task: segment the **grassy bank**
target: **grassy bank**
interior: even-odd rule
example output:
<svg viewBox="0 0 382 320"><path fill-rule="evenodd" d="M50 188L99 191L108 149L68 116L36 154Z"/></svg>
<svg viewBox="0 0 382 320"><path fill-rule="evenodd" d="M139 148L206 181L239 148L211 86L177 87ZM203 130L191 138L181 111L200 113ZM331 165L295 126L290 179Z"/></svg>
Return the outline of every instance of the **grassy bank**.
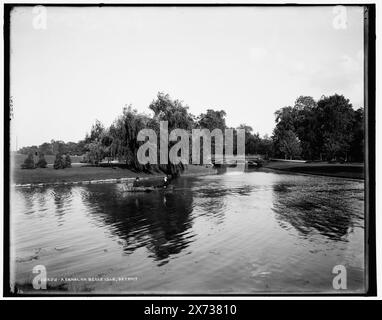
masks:
<svg viewBox="0 0 382 320"><path fill-rule="evenodd" d="M35 169L22 169L16 165L12 172L12 183L17 184L59 183L60 182L73 182L95 180L130 178L140 177L142 178L163 176L164 172L150 172L152 173L136 172L128 169L105 167L91 167L80 164L76 164L71 168L56 170L51 166L44 169L39 168ZM313 163L299 163L276 161L271 161L263 165L264 170L270 169L294 173L300 173L317 175L330 176L358 179L364 179L364 171L363 164L350 163L344 164L329 164L325 162ZM191 165L187 165L185 171L180 175L185 176L198 176L216 174L216 169L203 166Z"/></svg>
<svg viewBox="0 0 382 320"><path fill-rule="evenodd" d="M149 177L163 176L165 174L161 172L144 173L142 172L137 172L127 169L104 167L95 167L79 166L80 165L69 168L56 170L51 167L40 169L42 168L30 169L22 169L18 167L15 167L12 173L13 178L12 183L17 184L29 184L48 183L73 182L93 180L116 179L122 178ZM186 175L203 175L216 173L213 169L206 168L202 166L188 165L183 174Z"/></svg>
<svg viewBox="0 0 382 320"><path fill-rule="evenodd" d="M27 155L12 153L11 160L15 167L20 167L24 162L24 161L27 157ZM44 155L46 162L47 160L48 165L53 165L53 164L55 160L55 156L53 155ZM71 158L72 163L79 163L82 159L82 157L78 156L70 156Z"/></svg>
<svg viewBox="0 0 382 320"><path fill-rule="evenodd" d="M358 179L364 179L364 167L362 163L345 163L345 164L321 162L303 163L299 163L276 161L271 161L265 164L264 163L264 168L283 171L296 173L300 173L316 175L329 176L349 178Z"/></svg>

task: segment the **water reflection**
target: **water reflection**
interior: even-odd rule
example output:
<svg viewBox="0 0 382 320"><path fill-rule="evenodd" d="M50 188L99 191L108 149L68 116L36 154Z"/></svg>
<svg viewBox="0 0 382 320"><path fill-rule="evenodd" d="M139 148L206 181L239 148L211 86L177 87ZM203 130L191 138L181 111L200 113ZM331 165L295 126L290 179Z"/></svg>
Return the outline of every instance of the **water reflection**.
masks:
<svg viewBox="0 0 382 320"><path fill-rule="evenodd" d="M72 186L54 186L50 191L50 195L52 196L55 208L55 214L57 218L58 224L61 225L65 222L65 215L69 210L72 204L73 195L72 192ZM47 196L46 192L43 197L45 199L42 201L46 201Z"/></svg>
<svg viewBox="0 0 382 320"><path fill-rule="evenodd" d="M306 185L302 184L279 183L273 185L273 210L276 214L276 218L279 222L281 227L287 229L291 226L298 231L301 236L308 237L316 232L332 240L341 241L347 241L347 234L351 232L355 225L355 221L362 218L363 212L362 207L357 208L356 201L363 197L363 189L347 189L342 186L341 190L333 190L338 184L327 184L323 186L316 186L316 190L307 191ZM349 197L345 191L351 192ZM357 226L363 226L358 223Z"/></svg>
<svg viewBox="0 0 382 320"><path fill-rule="evenodd" d="M105 185L89 185L84 188L81 193L82 200L90 207L89 214L92 218L106 226L114 236L118 236L119 242L123 248L124 253L128 254L141 247L145 247L153 254L149 255L158 261L167 260L172 255L177 254L187 247L193 235L190 230L192 223L190 216L193 204L192 193L181 193L162 190L149 193L133 193L123 192L121 188L117 185L114 186L114 192L105 192Z"/></svg>
<svg viewBox="0 0 382 320"><path fill-rule="evenodd" d="M140 276L139 282L134 283L116 284L115 291L122 290L133 292L152 292L166 288L173 291L180 290L185 293L222 292L245 292L277 290L281 288L294 288L304 290L309 286L331 291L332 275L330 271L335 264L348 262L349 286L357 290L363 286L364 183L342 179L277 174L254 171L245 173L226 170L226 174L193 178L180 178L173 182L173 189L142 193L124 192L120 184L97 184L29 189L17 189L12 195L12 245L14 249L15 272L18 283L30 283L31 271L36 262L46 265L52 276L60 276L69 272L74 275L95 276L100 274L115 275ZM300 279L310 279L308 285ZM102 284L91 284L96 288Z"/></svg>
<svg viewBox="0 0 382 320"><path fill-rule="evenodd" d="M20 189L16 190L16 193L21 195L21 199L20 199L24 204L24 213L27 215L34 213L34 208L36 204L35 202L36 200L36 195L41 206L45 206L45 199L46 189L40 189L26 188L24 189ZM21 208L23 206L19 203L14 203L20 205ZM36 192L37 189L40 192Z"/></svg>

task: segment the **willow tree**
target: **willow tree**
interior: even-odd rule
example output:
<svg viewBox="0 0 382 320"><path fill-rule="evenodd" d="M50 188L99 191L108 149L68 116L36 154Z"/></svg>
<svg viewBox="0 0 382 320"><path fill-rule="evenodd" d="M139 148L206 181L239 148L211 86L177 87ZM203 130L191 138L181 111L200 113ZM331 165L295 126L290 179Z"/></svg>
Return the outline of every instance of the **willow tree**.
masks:
<svg viewBox="0 0 382 320"><path fill-rule="evenodd" d="M196 124L195 120L195 116L188 112L189 107L182 102L181 100L173 99L167 94L159 92L156 97L149 106L149 109L154 112L153 124L157 124L161 121L168 121L168 133L175 129L182 129L187 131L190 133ZM168 158L167 164L160 166L162 170L169 174L178 175L181 170L183 170L183 165L182 163L175 165L171 163ZM177 142L169 142L168 149L169 149ZM191 145L191 133L190 135L190 147Z"/></svg>
<svg viewBox="0 0 382 320"><path fill-rule="evenodd" d="M131 105L124 108L122 115L117 118L109 129L109 134L112 140L110 147L113 154L123 161L130 167L136 169L142 169L142 165L138 161L136 155L140 144L137 139L139 131L147 127L151 119L147 115L139 113Z"/></svg>

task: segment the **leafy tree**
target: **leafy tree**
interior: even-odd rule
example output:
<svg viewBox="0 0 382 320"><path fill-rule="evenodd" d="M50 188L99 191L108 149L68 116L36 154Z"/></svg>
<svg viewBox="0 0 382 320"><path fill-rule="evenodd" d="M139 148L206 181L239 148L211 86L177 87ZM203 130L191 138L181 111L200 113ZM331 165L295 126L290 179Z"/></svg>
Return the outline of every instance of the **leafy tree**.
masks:
<svg viewBox="0 0 382 320"><path fill-rule="evenodd" d="M207 113L201 113L195 120L195 127L202 129L208 129L211 133L215 129L220 129L224 135L226 127L227 129L226 122L225 118L227 113L223 110L219 110L207 109ZM211 153L214 154L216 149L215 148L215 138L212 138L211 143ZM201 144L200 147L201 151L200 154L202 160L204 151L203 144ZM192 145L190 142L190 147L192 150ZM224 150L224 145L223 148Z"/></svg>
<svg viewBox="0 0 382 320"><path fill-rule="evenodd" d="M191 130L195 125L195 117L188 112L189 107L183 105L182 101L176 100L171 99L169 95L159 92L157 95L157 99L153 100L149 107L154 113L154 118L158 121L168 121L168 126L169 132L176 128L176 129L180 129Z"/></svg>
<svg viewBox="0 0 382 320"><path fill-rule="evenodd" d="M67 168L71 167L71 159L69 155L70 154L67 154L64 159L65 163L65 168Z"/></svg>
<svg viewBox="0 0 382 320"><path fill-rule="evenodd" d="M27 155L32 154L36 154L34 153L38 152L38 147L34 145L32 146L24 147L19 149L18 152L18 153Z"/></svg>
<svg viewBox="0 0 382 320"><path fill-rule="evenodd" d="M201 113L197 118L197 126L201 128L210 129L208 130L213 131L215 129L220 129L224 134L224 130L227 128L225 118L227 113L223 110L219 110L221 111L211 109L207 109L207 113Z"/></svg>
<svg viewBox="0 0 382 320"><path fill-rule="evenodd" d="M295 146L294 139L295 135L296 113L296 109L290 106L288 106L280 109L275 112L275 117L276 125L273 134L272 138L274 147L274 153L278 156L290 157L288 146L288 142Z"/></svg>
<svg viewBox="0 0 382 320"><path fill-rule="evenodd" d="M310 96L301 96L297 98L293 107L299 111L308 109L309 110L314 109L317 105L316 101Z"/></svg>
<svg viewBox="0 0 382 320"><path fill-rule="evenodd" d="M307 159L312 159L319 155L321 149L317 134L319 127L317 116L317 104L313 98L309 96L301 96L297 98L293 107L290 106L282 108L275 112L276 124L275 133L280 136L286 131L290 130L294 132L300 141L301 153ZM278 139L276 139L275 144L276 152L280 151L280 145L278 145Z"/></svg>
<svg viewBox="0 0 382 320"><path fill-rule="evenodd" d="M241 124L239 128L245 130L245 145L247 154L262 154L266 156L286 157L291 158L301 155L305 159L342 159L354 161L364 161L364 112L362 108L354 110L348 99L341 95L335 95L327 97L323 96L316 102L311 96L301 96L297 98L293 106L287 106L275 111L275 118L276 124L271 138L265 135L262 139L258 133L253 133L253 128L245 124ZM189 131L194 128L205 128L211 131L217 128L222 130L226 129L226 112L222 110L207 109L206 113L201 113L196 119L189 111L189 107L179 100L173 99L167 94L159 92L148 108L153 112L153 117L138 112L130 106L124 108L122 115L117 118L109 128L105 128L101 122L96 120L91 129L84 139L77 142L67 142L56 140L43 143L39 146L30 146L21 148L17 152L28 155L22 167L34 167L33 154L41 154L38 166L44 166L44 155L56 154L55 168L63 168L67 166L66 157L87 153L92 163L99 163L106 155L109 159L116 158L125 162L129 167L139 170L145 169L137 162L136 155L138 149L142 142L137 141L138 132L144 128L151 128L156 132L159 140L159 121L168 121L168 128L169 132L176 128L184 129ZM169 173L178 172L182 168L170 165L163 169ZM236 153L236 140L237 132L234 128L234 141L233 152ZM169 148L176 143L170 141ZM215 142L212 138L212 152ZM190 156L192 147L190 142Z"/></svg>
<svg viewBox="0 0 382 320"><path fill-rule="evenodd" d="M146 115L140 114L130 106L123 109L123 114L114 122L109 131L111 139L110 149L116 154L118 158L122 160L131 167L137 169L141 169L142 167L139 163L136 157L137 151L140 145L137 139L138 134L141 129L148 128L148 126L151 122L150 118ZM102 147L101 143L100 147Z"/></svg>
<svg viewBox="0 0 382 320"><path fill-rule="evenodd" d="M57 154L58 153L63 154L67 152L67 147L64 141L58 140L57 141L52 139L51 142L53 153L53 154Z"/></svg>
<svg viewBox="0 0 382 320"><path fill-rule="evenodd" d="M247 137L246 135L246 142L245 146L246 150L246 154L259 154L260 152L261 140L259 133L255 133L257 134L251 134Z"/></svg>
<svg viewBox="0 0 382 320"><path fill-rule="evenodd" d="M347 159L349 154L353 158L363 159L363 118L362 111L354 111L348 99L341 95L335 95L327 97L323 96L317 103L312 97L306 96L300 96L296 101L293 107L290 106L279 109L275 114L276 118L276 125L273 135L273 146L275 154L279 156L286 153L280 150L286 148L282 146L282 138L286 133L290 138L290 134L286 131L292 131L298 139L301 150L301 155L306 159L323 159L324 156L329 160L339 158Z"/></svg>
<svg viewBox="0 0 382 320"><path fill-rule="evenodd" d="M33 154L34 153L29 153L27 157L24 161L24 162L21 167L21 168L26 169L34 169L35 167L34 159Z"/></svg>
<svg viewBox="0 0 382 320"><path fill-rule="evenodd" d="M42 144L38 147L39 153L40 153L44 155L53 155L53 148L51 143L46 142Z"/></svg>
<svg viewBox="0 0 382 320"><path fill-rule="evenodd" d="M283 132L283 136L281 137L279 142L280 146L280 151L284 153L286 159L287 158L292 159L297 156L300 155L301 151L300 142L297 137L295 133L291 130L287 130Z"/></svg>
<svg viewBox="0 0 382 320"><path fill-rule="evenodd" d="M103 151L102 144L98 141L93 141L95 142L91 142L86 145L88 150L89 162L93 164L97 164L102 161L103 157Z"/></svg>
<svg viewBox="0 0 382 320"><path fill-rule="evenodd" d="M108 157L108 159L109 161L112 156L112 150L111 146L113 142L113 138L110 134L108 130L101 135L100 139L102 151L103 155Z"/></svg>
<svg viewBox="0 0 382 320"><path fill-rule="evenodd" d="M36 167L41 168L46 168L47 166L47 162L45 158L43 153L39 153L39 159L36 165Z"/></svg>
<svg viewBox="0 0 382 320"><path fill-rule="evenodd" d="M349 156L350 156L352 161L358 161L362 162L364 159L364 112L363 108L359 108L354 112L353 127L352 131L353 133L353 139L350 145L350 149Z"/></svg>
<svg viewBox="0 0 382 320"><path fill-rule="evenodd" d="M104 133L105 129L102 123L98 120L96 120L94 124L93 124L90 132L90 136L88 133L85 138L85 142L88 143L96 141L98 141L103 133Z"/></svg>
<svg viewBox="0 0 382 320"><path fill-rule="evenodd" d="M264 135L263 138L260 138L257 151L256 153L266 156L265 157L267 160L271 155L272 157L272 150L273 144L272 140L268 135Z"/></svg>
<svg viewBox="0 0 382 320"><path fill-rule="evenodd" d="M251 126L244 124L240 124L238 128L236 129L240 129L245 131L245 150L246 154L253 154L257 153L258 148L260 140L259 134L258 133L254 135L252 133L253 129ZM234 144L236 141L236 136L235 139Z"/></svg>
<svg viewBox="0 0 382 320"><path fill-rule="evenodd" d="M280 109L275 112L276 122L276 126L279 130L284 131L290 130L293 131L295 130L296 118L296 111L293 107L289 106Z"/></svg>
<svg viewBox="0 0 382 320"><path fill-rule="evenodd" d="M78 155L83 153L79 152L78 153L77 147L78 149L78 144L74 142L67 142L66 145L66 153L70 155Z"/></svg>
<svg viewBox="0 0 382 320"><path fill-rule="evenodd" d="M320 129L317 134L322 139L323 143L322 149L326 154L327 159L331 160L338 157L342 157L346 158L353 138L353 133L352 131L353 127L354 111L348 99L341 95L335 95L328 97L323 96L317 103L318 120L320 123Z"/></svg>
<svg viewBox="0 0 382 320"><path fill-rule="evenodd" d="M183 129L189 131L196 127L196 117L188 112L189 107L179 100L174 100L167 94L159 92L156 99L149 105L149 109L154 112L154 121L149 122L155 129L155 122L159 124L160 121L168 121L168 131L170 132L174 129ZM175 166L168 161L168 164L165 169L168 173L173 174L178 174L179 170L181 170L182 165L178 166ZM169 142L169 149L177 142L171 141L173 142Z"/></svg>
<svg viewBox="0 0 382 320"><path fill-rule="evenodd" d="M240 124L238 128L236 129L241 129L245 131L246 134L252 134L250 133L254 130L253 129L251 126L244 124Z"/></svg>
<svg viewBox="0 0 382 320"><path fill-rule="evenodd" d="M301 143L302 156L306 159L314 159L315 157L319 157L320 151L320 145L322 145L317 134L320 128L317 116L317 104L313 98L308 96L301 96L297 98L294 107L294 124L295 132L299 139Z"/></svg>
<svg viewBox="0 0 382 320"><path fill-rule="evenodd" d="M55 160L54 165L53 164L54 169L65 169L66 167L66 163L64 158L62 154L58 153L57 152Z"/></svg>
<svg viewBox="0 0 382 320"><path fill-rule="evenodd" d="M75 151L74 154L79 155L81 155L87 152L89 150L86 147L86 143L84 139L82 140L80 140L76 145Z"/></svg>

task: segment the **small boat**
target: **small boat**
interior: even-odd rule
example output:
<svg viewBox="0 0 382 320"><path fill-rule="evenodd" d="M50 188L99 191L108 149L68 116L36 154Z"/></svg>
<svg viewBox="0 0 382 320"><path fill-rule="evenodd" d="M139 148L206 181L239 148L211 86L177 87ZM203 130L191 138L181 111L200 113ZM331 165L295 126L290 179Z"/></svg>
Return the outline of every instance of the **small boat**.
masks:
<svg viewBox="0 0 382 320"><path fill-rule="evenodd" d="M159 187L139 187L129 186L125 186L122 188L122 192L148 192L164 190L172 190L173 188L172 184L167 186Z"/></svg>
<svg viewBox="0 0 382 320"><path fill-rule="evenodd" d="M263 161L260 159L257 159L253 160L248 160L246 163L248 168L257 168L262 167Z"/></svg>
<svg viewBox="0 0 382 320"><path fill-rule="evenodd" d="M152 187L138 187L130 186L126 186L123 188L123 192L151 192L156 190L156 188Z"/></svg>
<svg viewBox="0 0 382 320"><path fill-rule="evenodd" d="M173 186L168 184L168 181L166 176L165 178L143 179L141 179L137 178L134 182L130 182L122 185L122 191L125 192L150 192L158 190L167 189L172 189Z"/></svg>
<svg viewBox="0 0 382 320"><path fill-rule="evenodd" d="M258 167L258 163L254 161L248 161L247 164L248 167Z"/></svg>

